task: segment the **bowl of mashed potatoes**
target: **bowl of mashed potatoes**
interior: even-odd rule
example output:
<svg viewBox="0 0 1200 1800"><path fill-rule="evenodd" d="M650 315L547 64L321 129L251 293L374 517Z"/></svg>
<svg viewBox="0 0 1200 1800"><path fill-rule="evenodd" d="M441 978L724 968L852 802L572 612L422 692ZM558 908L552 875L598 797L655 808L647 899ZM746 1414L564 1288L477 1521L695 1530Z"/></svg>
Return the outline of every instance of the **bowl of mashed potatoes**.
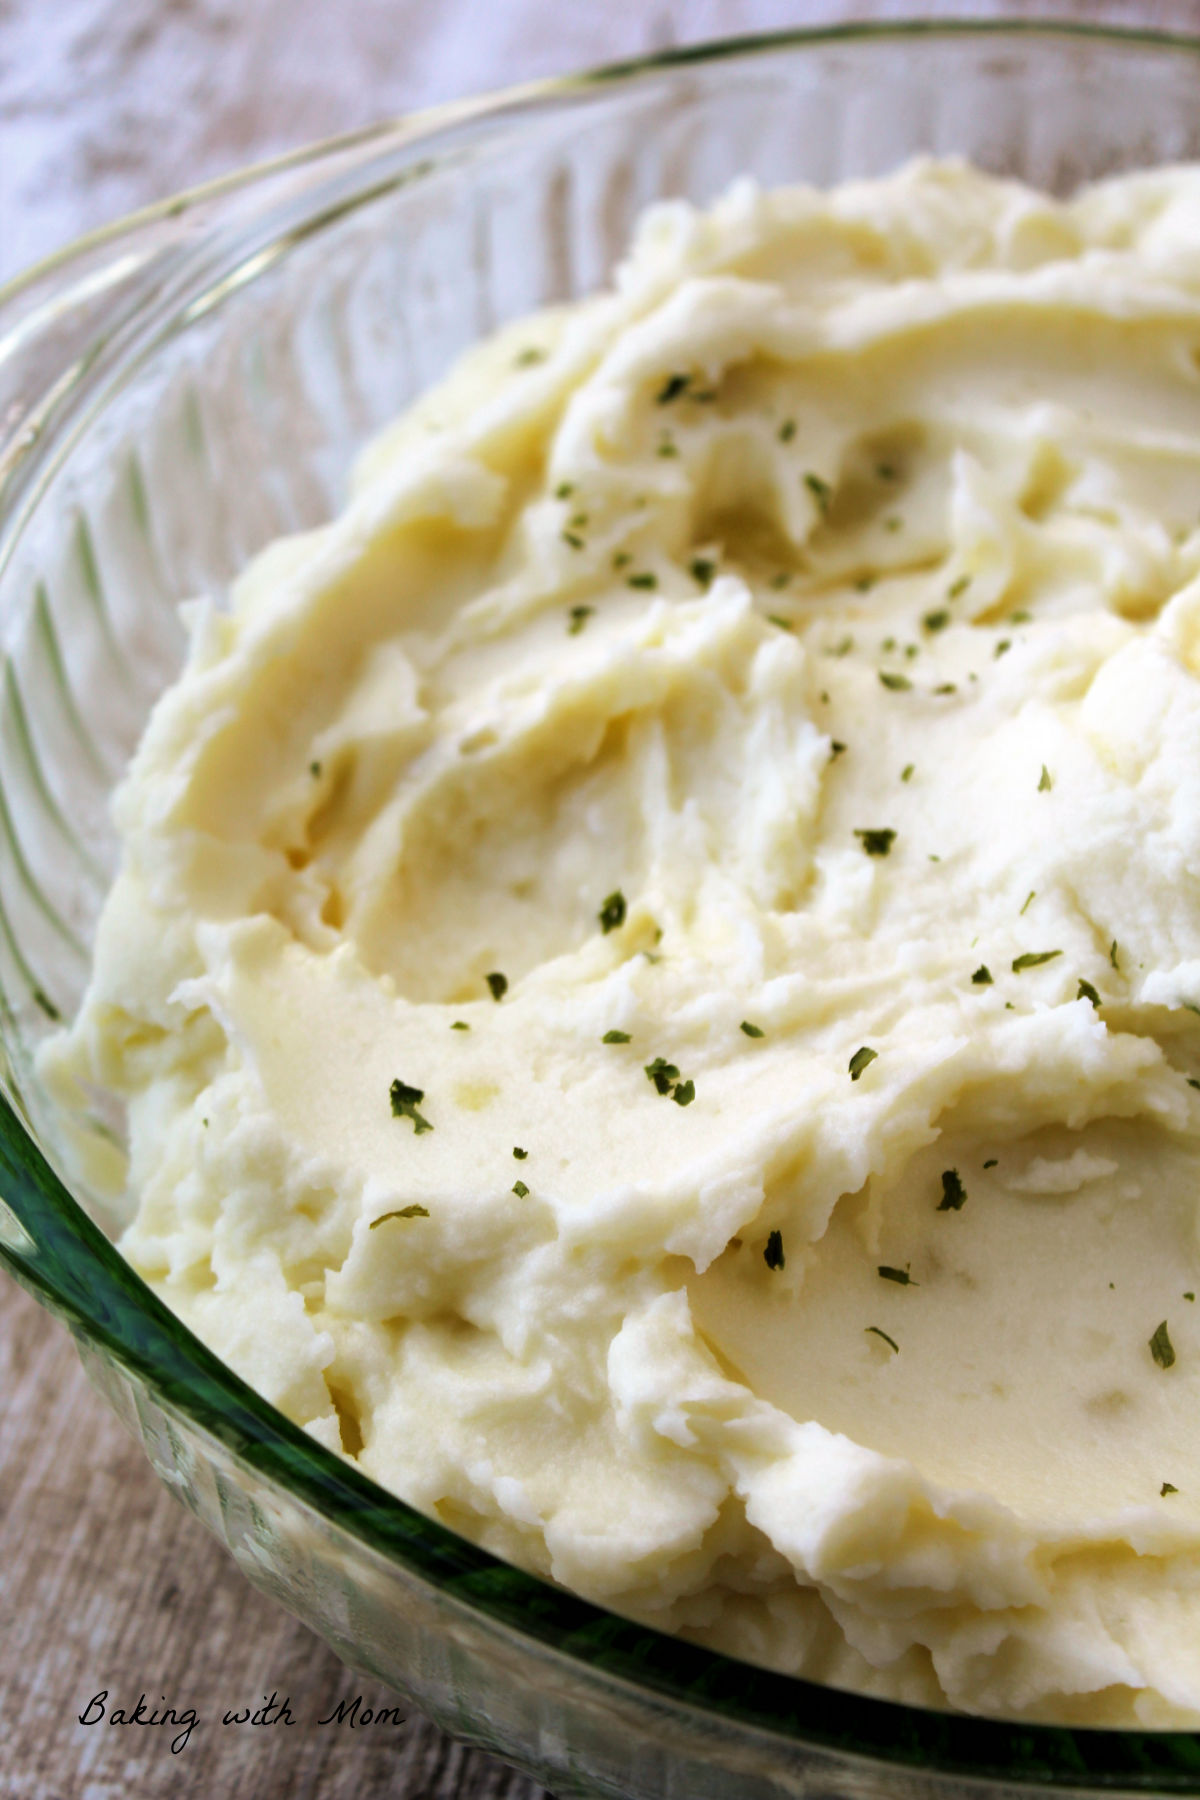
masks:
<svg viewBox="0 0 1200 1800"><path fill-rule="evenodd" d="M91 239L4 296L0 758L4 1261L72 1325L91 1373L169 1480L260 1586L437 1718L565 1791L619 1795L951 1792L978 1785L1192 1793L1200 1699L1200 1246L1200 144L1192 44L1049 28L906 26L722 45L447 110L299 156Z"/></svg>

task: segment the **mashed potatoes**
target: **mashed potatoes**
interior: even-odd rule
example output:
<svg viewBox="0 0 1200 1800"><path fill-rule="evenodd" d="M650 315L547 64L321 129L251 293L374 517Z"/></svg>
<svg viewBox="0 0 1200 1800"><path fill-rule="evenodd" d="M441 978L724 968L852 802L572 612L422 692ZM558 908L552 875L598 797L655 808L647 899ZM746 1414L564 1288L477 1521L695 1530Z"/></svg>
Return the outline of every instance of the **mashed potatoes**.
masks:
<svg viewBox="0 0 1200 1800"><path fill-rule="evenodd" d="M500 1554L621 1611L758 1662L883 1695L1014 1716L1123 1724L1200 1723L1200 464L1200 170L1114 180L1064 206L950 163L829 192L734 190L707 215L673 204L648 214L614 292L507 329L365 452L340 520L265 551L236 586L229 614L195 606L187 670L158 706L116 803L124 850L80 1017L45 1052L44 1071L73 1105L96 1083L128 1103L127 1255L164 1300L278 1407L390 1489Z"/></svg>

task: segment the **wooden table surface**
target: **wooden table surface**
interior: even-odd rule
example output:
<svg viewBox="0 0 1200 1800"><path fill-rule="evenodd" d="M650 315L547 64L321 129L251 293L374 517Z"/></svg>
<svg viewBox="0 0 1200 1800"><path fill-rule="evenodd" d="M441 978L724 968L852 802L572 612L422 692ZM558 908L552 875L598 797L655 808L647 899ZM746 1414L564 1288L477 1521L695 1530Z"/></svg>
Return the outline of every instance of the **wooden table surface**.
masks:
<svg viewBox="0 0 1200 1800"><path fill-rule="evenodd" d="M365 1707L394 1706L395 1696L349 1672L317 1637L247 1583L228 1554L158 1482L139 1448L87 1382L68 1334L10 1281L0 1279L0 1788L4 1800L330 1800L536 1800L544 1791L488 1756L457 1746L418 1714L402 1725L321 1724L340 1702L362 1694ZM172 1726L109 1723L108 1711L132 1712L145 1695L145 1712L194 1709L198 1722L176 1752ZM223 1726L224 1712L255 1711L274 1694L296 1721ZM107 1689L106 1718L81 1725L93 1699Z"/></svg>
<svg viewBox="0 0 1200 1800"><path fill-rule="evenodd" d="M428 1800L533 1800L543 1791L490 1758L461 1749L421 1718L371 1731L321 1723L342 1698L386 1706L389 1697L352 1677L318 1639L246 1583L228 1556L158 1483L142 1455L88 1385L67 1334L0 1277L0 1797L12 1800ZM439 99L681 41L831 18L900 16L940 9L908 0L805 5L792 0L666 0L614 9L575 0L514 0L483 10L476 0L305 0L303 33L293 30L294 0L54 0L0 0L0 277L80 231L196 179L302 141ZM1067 16L1200 32L1197 0L1134 0L1130 5L963 0L954 13ZM198 1722L176 1754L170 1727L78 1722L95 1696L107 1690L106 1709L194 1708ZM258 1708L270 1695L287 1701L295 1723L222 1725L224 1712Z"/></svg>

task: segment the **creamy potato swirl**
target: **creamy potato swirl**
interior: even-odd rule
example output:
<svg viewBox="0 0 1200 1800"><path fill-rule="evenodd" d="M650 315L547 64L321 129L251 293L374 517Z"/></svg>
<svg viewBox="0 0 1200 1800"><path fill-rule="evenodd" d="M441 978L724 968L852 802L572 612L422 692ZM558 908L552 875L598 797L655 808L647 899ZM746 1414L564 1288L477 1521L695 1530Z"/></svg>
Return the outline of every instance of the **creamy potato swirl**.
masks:
<svg viewBox="0 0 1200 1800"><path fill-rule="evenodd" d="M734 189L707 213L669 203L647 214L612 292L508 327L363 454L345 512L327 528L271 546L236 584L228 612L194 604L187 669L157 706L115 805L124 849L79 1018L45 1050L43 1070L71 1106L96 1083L128 1105L128 1161L91 1149L90 1176L128 1197L124 1253L190 1326L288 1415L396 1493L503 1556L620 1611L760 1663L874 1693L1004 1715L1114 1724L1200 1724L1200 1255L1200 171L1186 167L1113 180L1062 204L951 162L829 191Z"/></svg>

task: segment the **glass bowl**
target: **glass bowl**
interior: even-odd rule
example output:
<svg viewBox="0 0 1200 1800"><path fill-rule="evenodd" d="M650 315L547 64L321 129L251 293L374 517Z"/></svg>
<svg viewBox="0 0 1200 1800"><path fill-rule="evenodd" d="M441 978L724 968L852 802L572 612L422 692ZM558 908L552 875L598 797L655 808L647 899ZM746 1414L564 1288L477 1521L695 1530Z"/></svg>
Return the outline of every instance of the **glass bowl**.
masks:
<svg viewBox="0 0 1200 1800"><path fill-rule="evenodd" d="M1057 193L1111 172L1200 156L1200 43L1052 25L916 24L822 31L709 46L451 107L315 148L201 189L84 240L0 293L0 1259L72 1331L91 1379L141 1441L158 1474L226 1545L250 1579L324 1636L350 1666L390 1684L450 1731L510 1759L558 1793L638 1797L919 1796L1026 1791L1200 1793L1200 1740L1184 1733L1113 1732L1006 1724L881 1702L765 1672L629 1623L504 1564L400 1503L289 1423L231 1373L160 1304L109 1243L116 1222L71 1174L70 1142L34 1077L33 1051L82 995L92 929L116 856L108 797L155 699L181 663L180 600L203 591L220 602L230 579L265 542L333 515L354 453L479 337L509 319L605 284L642 207L662 195L709 201L735 176L821 183L884 172L917 152L954 153Z"/></svg>

